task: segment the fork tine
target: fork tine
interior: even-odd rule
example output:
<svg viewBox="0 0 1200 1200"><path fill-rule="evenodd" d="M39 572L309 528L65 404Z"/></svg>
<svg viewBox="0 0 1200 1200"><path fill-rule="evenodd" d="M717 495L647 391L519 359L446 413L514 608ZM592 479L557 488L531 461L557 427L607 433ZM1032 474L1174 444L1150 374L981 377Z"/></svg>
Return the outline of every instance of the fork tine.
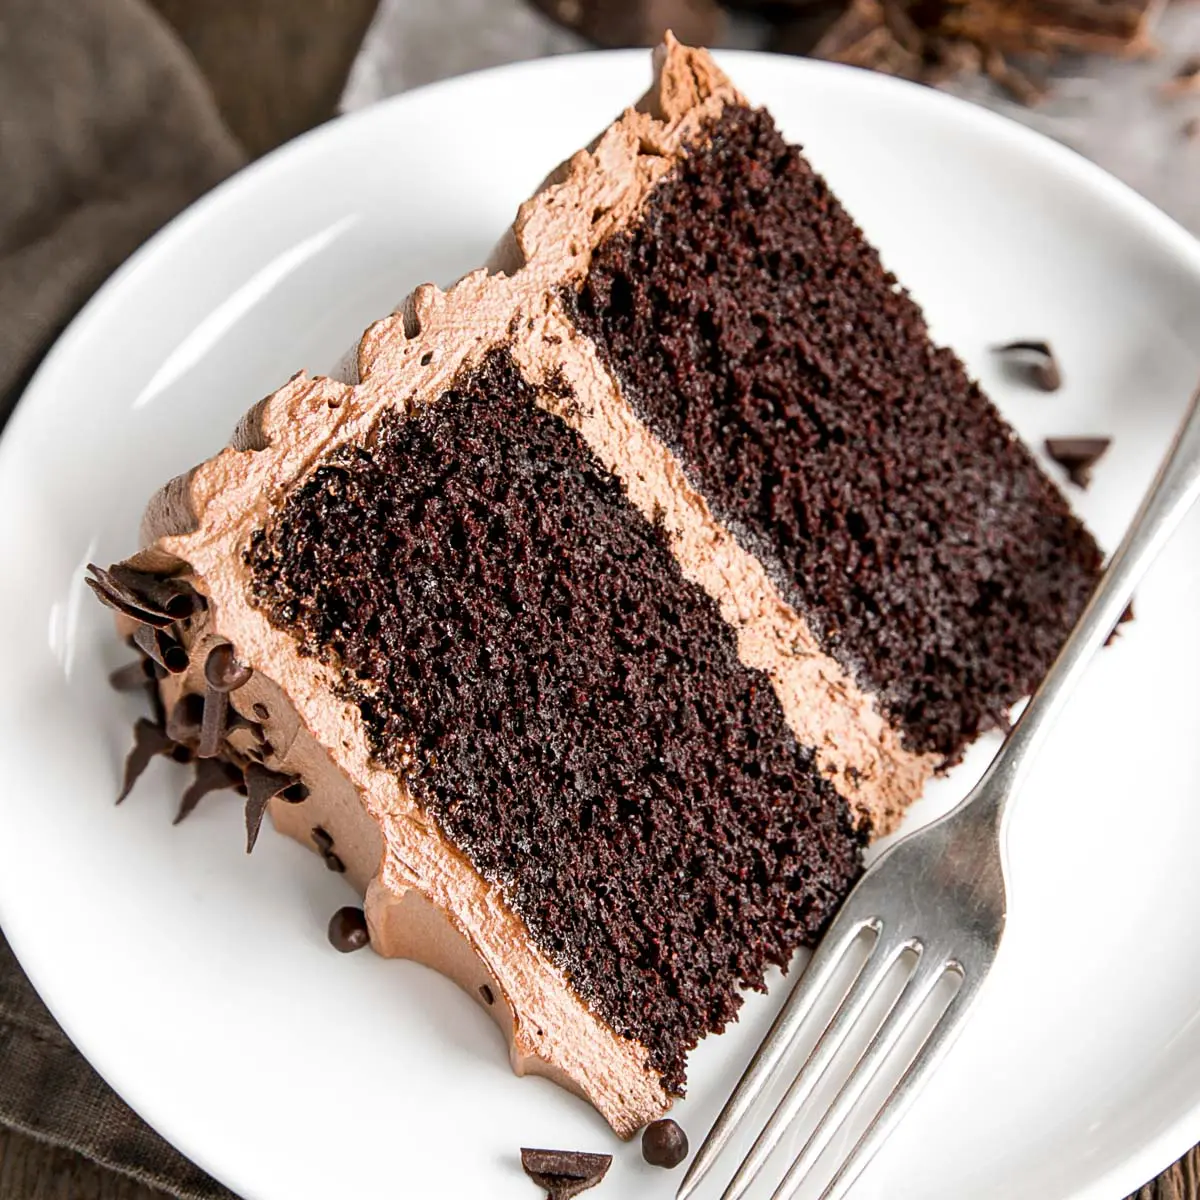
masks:
<svg viewBox="0 0 1200 1200"><path fill-rule="evenodd" d="M871 929L878 935L880 924L876 918L865 917L846 921L844 930L837 929L842 920L840 915L821 941L770 1029L696 1155L676 1194L676 1200L685 1200L693 1194L767 1084L775 1075L817 997L823 992L851 944L864 929Z"/></svg>
<svg viewBox="0 0 1200 1200"><path fill-rule="evenodd" d="M791 1200L811 1169L856 1105L885 1060L951 965L944 956L932 955L927 950L921 962L873 1037L861 1059L857 1062L832 1103L823 1115L772 1196L772 1200ZM948 1027L953 1028L958 1022L945 1023L966 987L965 981L940 1018L935 1032ZM910 1070L922 1061L924 1052L931 1047L928 1039L918 1051ZM881 1117L903 1084L908 1072L881 1110ZM853 1180L848 1178L837 1194L842 1196ZM881 1137L865 1148L873 1152L882 1141ZM842 1166L850 1164L862 1141ZM866 1165L867 1159L862 1159L854 1177ZM889 1126L901 1114L897 1111L889 1119ZM832 1200L827 1190L821 1200Z"/></svg>
<svg viewBox="0 0 1200 1200"><path fill-rule="evenodd" d="M843 1200L861 1174L910 1106L922 1087L951 1046L964 1025L962 1019L975 999L979 981L978 976L971 982L966 977L918 1053L843 1163L822 1195L821 1200Z"/></svg>
<svg viewBox="0 0 1200 1200"><path fill-rule="evenodd" d="M812 1093L889 972L906 951L919 951L919 943L912 939L895 944L882 953L876 944L863 968L786 1092L728 1186L721 1200L738 1200L750 1187Z"/></svg>

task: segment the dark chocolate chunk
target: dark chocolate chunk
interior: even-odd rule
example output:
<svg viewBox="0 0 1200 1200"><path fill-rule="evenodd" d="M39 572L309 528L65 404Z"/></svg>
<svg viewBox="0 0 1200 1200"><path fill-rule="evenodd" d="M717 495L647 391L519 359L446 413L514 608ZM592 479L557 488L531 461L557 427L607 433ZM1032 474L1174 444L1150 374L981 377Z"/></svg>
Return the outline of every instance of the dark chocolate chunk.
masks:
<svg viewBox="0 0 1200 1200"><path fill-rule="evenodd" d="M322 856L328 870L335 873L345 873L346 868L342 859L335 852L329 851Z"/></svg>
<svg viewBox="0 0 1200 1200"><path fill-rule="evenodd" d="M312 828L311 835L314 844L320 853L325 854L332 850L334 843L333 837L321 826Z"/></svg>
<svg viewBox="0 0 1200 1200"><path fill-rule="evenodd" d="M204 796L214 791L228 789L236 789L242 782L242 771L235 765L225 760L217 758L198 758L195 763L195 777L182 796L180 806L173 823L178 824L186 818L196 807Z"/></svg>
<svg viewBox="0 0 1200 1200"><path fill-rule="evenodd" d="M332 946L342 953L349 953L366 947L369 943L369 932L364 912L361 908L346 906L336 911L330 920L328 927L328 938Z"/></svg>
<svg viewBox="0 0 1200 1200"><path fill-rule="evenodd" d="M479 987L479 994L487 1006L493 1006L495 1002L495 997L492 989L489 984L484 984Z"/></svg>
<svg viewBox="0 0 1200 1200"><path fill-rule="evenodd" d="M606 47L654 46L660 42L667 31L672 31L686 45L710 45L720 41L726 19L714 0L530 0L534 6L557 22Z"/></svg>
<svg viewBox="0 0 1200 1200"><path fill-rule="evenodd" d="M109 677L110 686L116 691L134 691L143 687L149 682L153 683L155 679L154 663L150 658L143 657L112 672Z"/></svg>
<svg viewBox="0 0 1200 1200"><path fill-rule="evenodd" d="M682 1163L688 1154L689 1146L685 1131L672 1119L667 1118L654 1121L644 1128L641 1141L644 1160L652 1165L671 1169Z"/></svg>
<svg viewBox="0 0 1200 1200"><path fill-rule="evenodd" d="M594 1187L602 1181L612 1162L612 1156L606 1154L521 1148L522 1166L525 1172L537 1185L547 1190L547 1200L568 1200Z"/></svg>
<svg viewBox="0 0 1200 1200"><path fill-rule="evenodd" d="M155 756L170 754L175 745L161 727L146 718L139 718L134 724L134 744L125 761L123 785L116 801L119 804L129 795L138 779Z"/></svg>
<svg viewBox="0 0 1200 1200"><path fill-rule="evenodd" d="M253 669L237 660L233 646L227 643L223 643L214 647L209 653L205 662L205 680L214 691L225 693L231 692L245 685L253 675Z"/></svg>
<svg viewBox="0 0 1200 1200"><path fill-rule="evenodd" d="M1070 481L1082 489L1086 489L1091 481L1092 469L1107 450L1111 443L1111 437L1061 437L1045 439L1045 448L1048 455L1067 470Z"/></svg>
<svg viewBox="0 0 1200 1200"><path fill-rule="evenodd" d="M171 674L180 674L187 670L190 661L188 653L184 646L162 628L143 623L133 633L133 643L152 660Z"/></svg>
<svg viewBox="0 0 1200 1200"><path fill-rule="evenodd" d="M273 798L278 797L288 803L300 803L308 796L307 788L295 777L272 771L257 763L251 763L246 768L244 778L247 798L246 807L247 853L251 852L256 842L269 801Z"/></svg>
<svg viewBox="0 0 1200 1200"><path fill-rule="evenodd" d="M1044 340L1018 340L996 347L996 352L1007 357L1014 365L1022 368L1021 376L1030 380L1043 391L1056 392L1062 385L1061 371L1050 344Z"/></svg>

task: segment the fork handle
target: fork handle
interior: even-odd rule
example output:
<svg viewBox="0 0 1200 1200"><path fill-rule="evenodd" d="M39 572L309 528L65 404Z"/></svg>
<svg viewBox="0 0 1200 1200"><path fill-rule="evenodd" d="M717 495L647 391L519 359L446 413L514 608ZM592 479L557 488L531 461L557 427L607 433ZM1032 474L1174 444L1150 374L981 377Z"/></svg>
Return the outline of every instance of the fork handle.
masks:
<svg viewBox="0 0 1200 1200"><path fill-rule="evenodd" d="M1138 583L1200 494L1200 389L1194 394L1168 454L1116 552L1112 556L1095 591L1052 666L1021 715L972 797L989 799L999 822L1008 801L1024 780L1035 753L1082 676L1092 656L1106 642L1129 604Z"/></svg>

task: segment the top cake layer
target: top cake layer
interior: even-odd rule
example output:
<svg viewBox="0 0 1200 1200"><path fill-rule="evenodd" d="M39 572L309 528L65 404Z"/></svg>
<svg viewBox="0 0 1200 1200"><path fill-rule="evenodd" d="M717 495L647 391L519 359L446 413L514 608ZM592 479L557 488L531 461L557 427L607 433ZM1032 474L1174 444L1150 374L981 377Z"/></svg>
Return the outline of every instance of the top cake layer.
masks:
<svg viewBox="0 0 1200 1200"><path fill-rule="evenodd" d="M483 999L507 1030L518 1069L541 1070L583 1092L623 1134L661 1113L683 1085L686 1050L737 1012L739 992L819 932L856 875L861 842L892 827L929 775L1034 684L1081 608L1100 564L1096 547L951 353L931 344L922 318L813 169L700 53L668 43L649 96L555 174L523 210L491 266L443 292L427 286L363 337L347 380L298 377L247 415L230 448L165 489L149 509L137 569L186 579L208 602L174 631L186 652L163 691L169 713L204 689L203 656L226 640L255 675L229 702L262 739L229 729L225 755L301 778L309 797L276 817L300 837L319 825L367 889L373 944L438 965Z"/></svg>

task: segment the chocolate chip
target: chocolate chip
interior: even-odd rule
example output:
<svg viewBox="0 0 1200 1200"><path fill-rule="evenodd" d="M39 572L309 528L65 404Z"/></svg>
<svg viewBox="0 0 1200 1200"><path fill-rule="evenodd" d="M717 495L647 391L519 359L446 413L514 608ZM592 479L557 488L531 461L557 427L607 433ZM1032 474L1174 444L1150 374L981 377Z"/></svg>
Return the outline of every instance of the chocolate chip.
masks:
<svg viewBox="0 0 1200 1200"><path fill-rule="evenodd" d="M1107 450L1111 443L1111 437L1062 437L1045 439L1045 449L1049 456L1066 469L1071 482L1085 490L1090 484L1092 468Z"/></svg>
<svg viewBox="0 0 1200 1200"><path fill-rule="evenodd" d="M204 796L216 790L236 789L242 781L242 771L233 764L220 758L202 758L196 760L194 779L182 796L180 806L173 823L178 824L186 818L196 807Z"/></svg>
<svg viewBox="0 0 1200 1200"><path fill-rule="evenodd" d="M346 868L342 859L335 853L329 851L324 854L323 857L327 869L335 873L345 873Z"/></svg>
<svg viewBox="0 0 1200 1200"><path fill-rule="evenodd" d="M289 803L299 803L308 796L307 788L293 776L272 771L257 763L251 763L246 768L244 776L247 800L245 809L247 836L247 854L254 848L269 801L276 796Z"/></svg>
<svg viewBox="0 0 1200 1200"><path fill-rule="evenodd" d="M1057 391L1062 385L1062 374L1050 344L1043 340L1012 341L995 348L995 352L1010 358L1014 365L1022 368L1022 376L1032 381L1037 387L1047 392Z"/></svg>
<svg viewBox="0 0 1200 1200"><path fill-rule="evenodd" d="M155 756L162 754L169 754L174 747L174 743L158 725L145 718L139 718L134 724L134 744L125 761L123 785L115 803L119 804L129 795L140 776Z"/></svg>
<svg viewBox="0 0 1200 1200"><path fill-rule="evenodd" d="M479 994L487 1006L493 1006L495 1002L495 997L492 989L488 984L484 984L479 987Z"/></svg>
<svg viewBox="0 0 1200 1200"><path fill-rule="evenodd" d="M341 953L349 953L366 947L369 943L369 933L364 911L360 908L348 906L338 909L330 920L328 927L328 938L332 946Z"/></svg>
<svg viewBox="0 0 1200 1200"><path fill-rule="evenodd" d="M206 659L204 671L206 682L215 691L225 693L233 691L245 685L253 675L253 670L237 660L233 646L227 643L222 643L211 649Z"/></svg>
<svg viewBox="0 0 1200 1200"><path fill-rule="evenodd" d="M334 843L333 837L321 826L317 826L312 829L311 834L312 840L318 851L324 854L332 850Z"/></svg>
<svg viewBox="0 0 1200 1200"><path fill-rule="evenodd" d="M652 1165L670 1169L676 1167L687 1157L689 1148L687 1136L683 1130L674 1120L667 1118L654 1121L645 1128L642 1135L642 1152L644 1160Z"/></svg>
<svg viewBox="0 0 1200 1200"><path fill-rule="evenodd" d="M591 1153L521 1148L522 1166L525 1172L537 1185L547 1190L547 1200L567 1200L594 1187L602 1181L612 1162L612 1155Z"/></svg>
<svg viewBox="0 0 1200 1200"><path fill-rule="evenodd" d="M114 671L110 674L109 679L110 686L116 691L134 691L144 686L147 682L155 679L154 664L150 658L142 657L136 661Z"/></svg>

